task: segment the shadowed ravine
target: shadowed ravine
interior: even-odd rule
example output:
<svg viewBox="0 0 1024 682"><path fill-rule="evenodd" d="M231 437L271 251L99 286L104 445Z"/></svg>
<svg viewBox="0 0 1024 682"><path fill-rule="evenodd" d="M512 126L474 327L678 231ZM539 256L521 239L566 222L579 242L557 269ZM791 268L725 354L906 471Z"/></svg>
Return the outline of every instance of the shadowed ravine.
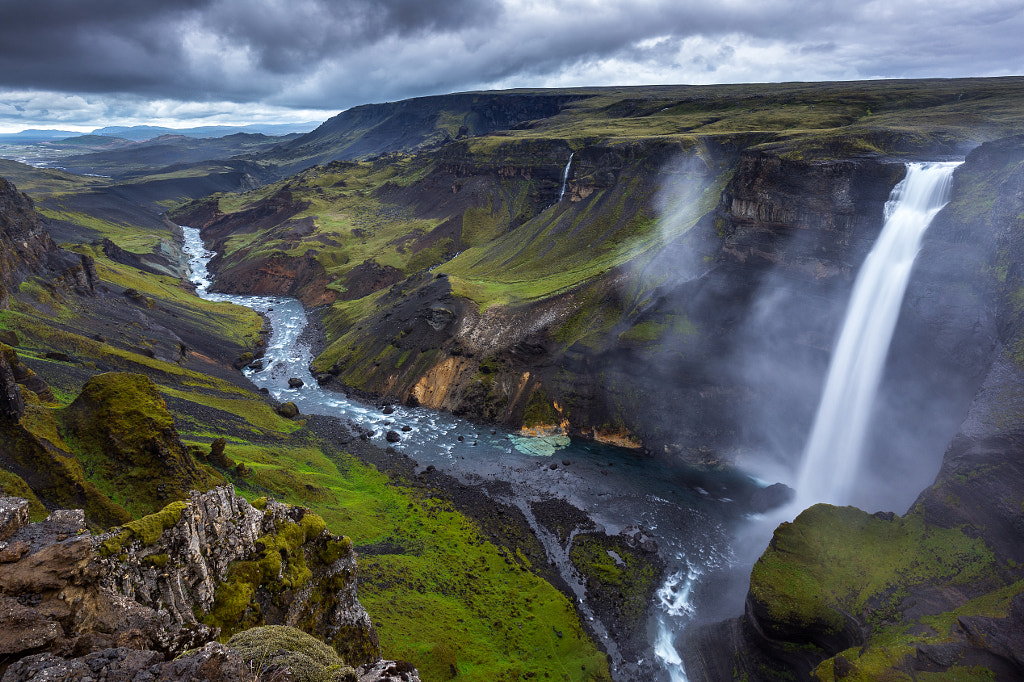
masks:
<svg viewBox="0 0 1024 682"><path fill-rule="evenodd" d="M750 481L735 474L714 473L638 458L636 453L596 443L526 437L474 424L434 410L393 405L389 410L348 399L345 395L319 387L308 369L313 353L300 339L308 320L302 304L295 299L229 295L210 292L211 279L206 264L214 254L204 248L197 229L184 227L185 249L191 259L193 282L202 298L245 305L265 315L272 327L261 371L245 370L247 377L277 400L294 402L301 413L332 416L351 421L373 432L372 442L386 448L385 436L390 430L402 436L392 447L416 460L420 472L430 465L465 484L479 486L500 502L520 508L543 544L549 559L574 594L579 613L610 655L616 680L686 679L671 641L695 615L689 599L694 580L709 570L730 564L730 533L745 515L726 492L731 485L751 486ZM597 527L612 535L631 527L640 528L655 541L665 572L648 619L648 650L635 657L622 652L591 605L586 584L569 560L572 535L564 539L536 519L531 505L549 499L563 499L584 512ZM297 389L288 388L288 378L301 378L305 385Z"/></svg>

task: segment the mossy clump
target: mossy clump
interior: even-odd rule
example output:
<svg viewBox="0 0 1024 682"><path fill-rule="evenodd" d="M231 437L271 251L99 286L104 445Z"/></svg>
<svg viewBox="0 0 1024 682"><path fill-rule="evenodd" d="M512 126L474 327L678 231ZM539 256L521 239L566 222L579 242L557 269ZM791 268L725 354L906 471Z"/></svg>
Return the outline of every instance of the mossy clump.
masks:
<svg viewBox="0 0 1024 682"><path fill-rule="evenodd" d="M538 387L531 395L526 407L523 417L523 426L527 428L548 425L555 425L560 423L561 417L555 408L554 403L543 388Z"/></svg>
<svg viewBox="0 0 1024 682"><path fill-rule="evenodd" d="M246 560L233 562L228 568L226 580L218 586L211 609L202 620L208 625L221 628L223 633L231 634L247 627L264 625L261 601L280 602L284 593L304 587L314 575L306 560L319 558L314 551L308 558L304 545L321 537L327 527L323 517L307 512L298 522L280 521L274 531L257 539L257 554Z"/></svg>
<svg viewBox="0 0 1024 682"><path fill-rule="evenodd" d="M626 632L642 630L644 617L658 583L660 568L640 552L630 547L620 537L589 533L576 535L570 553L570 560L586 581L588 592L613 610L614 618Z"/></svg>
<svg viewBox="0 0 1024 682"><path fill-rule="evenodd" d="M29 502L30 518L32 522L42 521L49 515L48 511L25 481L14 473L0 469L0 493L10 496L23 498Z"/></svg>
<svg viewBox="0 0 1024 682"><path fill-rule="evenodd" d="M273 669L288 670L297 682L357 682L356 671L342 660L334 649L311 635L293 627L272 625L251 628L234 635L227 641L227 645L239 652L242 657L253 664L254 668L267 672Z"/></svg>
<svg viewBox="0 0 1024 682"><path fill-rule="evenodd" d="M67 451L52 422L51 410L38 406L28 406L21 422L17 424L0 424L0 450L5 460L4 466L11 475L20 478L33 492L41 505L47 508L85 509L87 521L94 527L111 527L130 521L132 517L125 509L100 491L86 476L81 464L73 454ZM48 515L36 507L30 507L31 513L44 516ZM31 500L25 493L18 495ZM58 442L50 440L51 436Z"/></svg>
<svg viewBox="0 0 1024 682"><path fill-rule="evenodd" d="M221 468L226 469L230 468L235 464L225 455L226 439L222 438L218 438L211 443L208 459L210 463Z"/></svg>

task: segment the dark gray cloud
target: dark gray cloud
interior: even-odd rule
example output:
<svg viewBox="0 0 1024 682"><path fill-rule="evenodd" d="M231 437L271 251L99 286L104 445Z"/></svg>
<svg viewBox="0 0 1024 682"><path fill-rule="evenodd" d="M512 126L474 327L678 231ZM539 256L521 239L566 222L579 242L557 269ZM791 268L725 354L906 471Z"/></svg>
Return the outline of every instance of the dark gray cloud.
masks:
<svg viewBox="0 0 1024 682"><path fill-rule="evenodd" d="M721 82L939 76L1000 75L1024 72L1024 8L1018 0L881 0L872 2L783 0L721 0L715 3L659 0L444 0L109 0L0 0L0 127L28 123L108 122L113 117L220 118L293 116L333 112L361 103L443 92L492 87Z"/></svg>

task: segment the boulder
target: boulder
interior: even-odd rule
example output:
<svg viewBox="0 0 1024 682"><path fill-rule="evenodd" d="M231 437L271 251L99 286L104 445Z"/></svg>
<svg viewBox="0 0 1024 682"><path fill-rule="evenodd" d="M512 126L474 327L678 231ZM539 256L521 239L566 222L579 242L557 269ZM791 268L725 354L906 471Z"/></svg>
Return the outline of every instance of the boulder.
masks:
<svg viewBox="0 0 1024 682"><path fill-rule="evenodd" d="M0 501L0 542L7 540L18 531L29 523L29 503L25 499L10 497L2 497Z"/></svg>
<svg viewBox="0 0 1024 682"><path fill-rule="evenodd" d="M288 401L277 406L276 410L279 415L290 419L295 417L300 413L294 402Z"/></svg>
<svg viewBox="0 0 1024 682"><path fill-rule="evenodd" d="M289 388L294 389L300 388L304 386L304 382L301 378L293 377L288 379L288 384Z"/></svg>

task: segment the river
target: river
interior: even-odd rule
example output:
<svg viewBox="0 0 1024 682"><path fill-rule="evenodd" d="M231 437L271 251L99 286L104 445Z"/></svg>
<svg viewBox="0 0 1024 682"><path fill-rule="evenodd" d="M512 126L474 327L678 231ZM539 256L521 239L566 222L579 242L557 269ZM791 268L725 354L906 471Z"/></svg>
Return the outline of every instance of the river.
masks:
<svg viewBox="0 0 1024 682"><path fill-rule="evenodd" d="M421 469L431 465L470 486L506 480L509 497L498 501L521 509L577 600L578 609L611 656L613 677L619 682L656 679L683 682L687 679L672 641L695 616L694 589L703 574L727 569L735 561L730 548L734 529L746 517L738 504L721 493L736 473L716 473L638 456L635 452L584 441L528 437L464 421L444 412L393 405L393 414L320 387L308 371L313 353L301 336L309 321L301 303L291 298L228 295L209 291L213 280L206 266L215 254L204 247L198 229L183 227L184 249L191 261L191 280L202 298L239 304L259 311L272 326L261 371L243 370L248 378L278 401L293 401L302 413L331 416L349 420L373 432L372 440L381 447L392 445L384 439L389 429L402 435L393 447L413 458ZM590 605L584 583L568 561L568 546L534 519L530 503L560 497L584 512L610 535L637 526L654 538L666 571L650 612L647 636L650 648L642 657L623 655ZM301 378L305 386L289 389L288 378Z"/></svg>

